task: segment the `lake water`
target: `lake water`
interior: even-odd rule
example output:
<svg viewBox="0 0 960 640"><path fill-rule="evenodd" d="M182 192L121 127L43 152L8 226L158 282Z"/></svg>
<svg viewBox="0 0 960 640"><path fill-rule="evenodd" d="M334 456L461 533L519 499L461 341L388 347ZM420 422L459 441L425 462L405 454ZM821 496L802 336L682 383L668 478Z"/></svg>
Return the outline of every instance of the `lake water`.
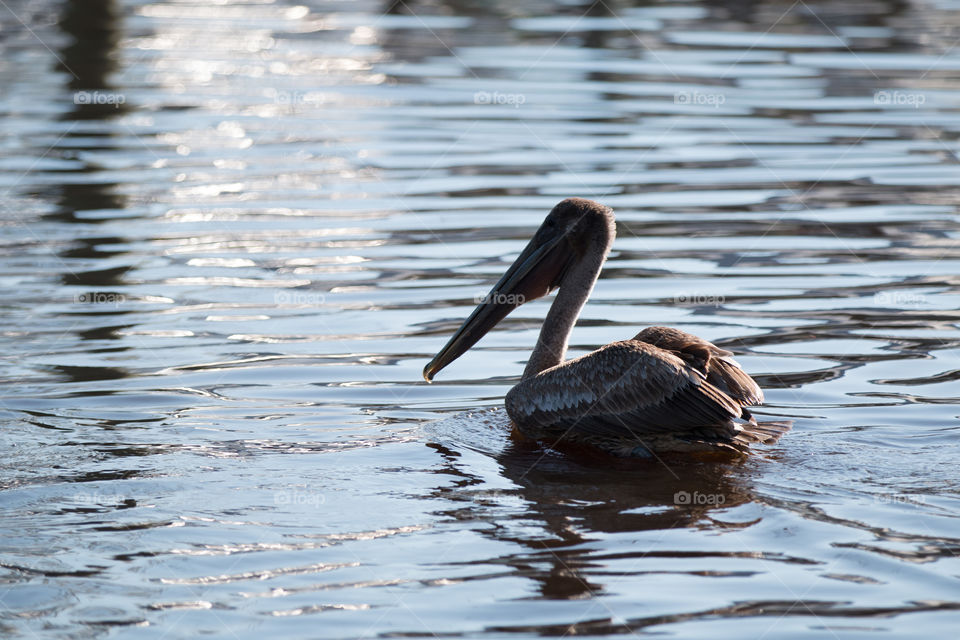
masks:
<svg viewBox="0 0 960 640"><path fill-rule="evenodd" d="M873 638L954 636L960 617L960 211L960 4L955 0L804 2L522 3L9 1L0 10L0 269L3 323L0 339L0 636L16 638L287 638L616 636ZM761 417L795 422L781 442L740 463L622 461L569 455L511 439L501 400L522 369L550 300L525 305L428 386L419 372L515 256L554 203L573 194L601 200L618 213L618 241L572 339L572 356L629 336L648 324L670 324L731 348L768 393Z"/></svg>

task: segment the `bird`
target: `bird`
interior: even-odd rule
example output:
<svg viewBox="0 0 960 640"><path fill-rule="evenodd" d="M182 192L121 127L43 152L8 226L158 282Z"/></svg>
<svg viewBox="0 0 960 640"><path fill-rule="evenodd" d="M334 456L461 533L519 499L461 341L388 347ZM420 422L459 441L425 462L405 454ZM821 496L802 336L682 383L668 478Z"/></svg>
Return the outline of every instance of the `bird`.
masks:
<svg viewBox="0 0 960 640"><path fill-rule="evenodd" d="M674 328L651 325L630 339L612 342L580 357L565 360L570 334L591 293L614 242L616 231L613 209L586 198L567 198L554 206L522 252L444 346L424 368L423 377L429 383L438 372L465 353L516 307L558 290L520 380L504 397L505 410L520 435L545 443L585 445L621 457L653 457L662 452L720 452L747 456L753 443L773 444L789 427L789 423L758 423L747 407L764 403L763 391L733 358L733 353L696 336Z"/></svg>

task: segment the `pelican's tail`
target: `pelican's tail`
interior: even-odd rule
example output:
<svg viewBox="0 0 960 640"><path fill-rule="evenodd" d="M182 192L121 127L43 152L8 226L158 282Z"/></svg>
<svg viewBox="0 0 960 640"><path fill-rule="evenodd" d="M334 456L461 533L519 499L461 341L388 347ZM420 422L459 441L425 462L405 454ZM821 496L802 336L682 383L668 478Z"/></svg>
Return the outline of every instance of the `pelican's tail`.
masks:
<svg viewBox="0 0 960 640"><path fill-rule="evenodd" d="M751 445L764 444L768 445L776 443L782 435L791 429L793 421L769 421L759 422L744 408L744 419L734 419L735 433L732 437L728 433L720 438L715 432L700 438L692 439L691 443L706 447L715 451L735 452L736 454L748 456L752 453Z"/></svg>
<svg viewBox="0 0 960 640"><path fill-rule="evenodd" d="M789 431L792 427L793 421L774 421L756 422L752 420L748 423L745 423L734 438L735 441L747 445L758 443L765 444L773 444L777 442L783 434Z"/></svg>

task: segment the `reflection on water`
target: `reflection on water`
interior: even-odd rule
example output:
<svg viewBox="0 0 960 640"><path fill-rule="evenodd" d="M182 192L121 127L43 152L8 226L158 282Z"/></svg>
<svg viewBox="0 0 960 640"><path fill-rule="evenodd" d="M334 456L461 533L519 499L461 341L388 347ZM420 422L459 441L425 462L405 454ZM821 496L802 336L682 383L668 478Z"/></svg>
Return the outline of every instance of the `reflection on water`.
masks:
<svg viewBox="0 0 960 640"><path fill-rule="evenodd" d="M295 637L611 635L657 632L700 637L941 635L955 627L957 578L958 275L958 15L951 1L818 5L766 2L474 5L409 3L194 3L11 1L0 37L0 189L3 393L0 397L0 634L13 637L260 635ZM553 204L570 194L599 199L617 210L619 239L573 337L571 356L631 335L651 322L675 325L729 348L767 390L766 418L795 421L782 443L740 463L618 461L547 450L511 439L501 397L521 372L549 300L526 305L428 387L419 371L513 258Z"/></svg>

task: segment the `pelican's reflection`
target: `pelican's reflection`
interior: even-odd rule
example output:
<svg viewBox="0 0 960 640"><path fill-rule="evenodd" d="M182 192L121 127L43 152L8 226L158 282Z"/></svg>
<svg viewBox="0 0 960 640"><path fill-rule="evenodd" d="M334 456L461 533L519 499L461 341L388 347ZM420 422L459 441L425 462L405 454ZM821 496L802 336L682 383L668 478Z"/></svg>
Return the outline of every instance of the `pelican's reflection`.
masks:
<svg viewBox="0 0 960 640"><path fill-rule="evenodd" d="M596 534L674 529L693 526L708 519L710 511L751 501L749 486L736 473L738 464L730 462L697 462L672 460L638 461L603 457L585 458L566 455L545 455L542 449L521 443L510 445L499 458L504 476L514 482L527 505L523 519L543 522L542 532L535 536L507 535L510 540L528 547L539 560L549 563L549 570L530 575L539 581L542 597L557 599L587 597L602 591L603 585L588 580L581 571L597 563L586 545ZM518 558L517 569L524 559Z"/></svg>
<svg viewBox="0 0 960 640"><path fill-rule="evenodd" d="M462 507L448 513L452 516L490 521L491 513L500 513L491 528L480 529L484 534L522 547L526 550L481 562L510 566L519 574L537 581L540 596L551 599L573 599L596 596L604 591L604 584L598 581L598 564L605 561L589 543L608 534L669 530L708 525L712 512L752 501L748 461L695 461L688 459L635 460L596 455L592 457L553 452L525 442L512 441L494 456L500 467L500 474L515 487L505 492L482 490L491 483L465 469L459 452L442 445L430 444L448 459L442 473L460 476L455 486L438 490L442 497L471 503L467 510ZM521 510L511 508L505 518L500 508L517 497L523 501ZM651 550L638 545L636 558L646 557ZM616 557L632 556L634 552L620 550Z"/></svg>

